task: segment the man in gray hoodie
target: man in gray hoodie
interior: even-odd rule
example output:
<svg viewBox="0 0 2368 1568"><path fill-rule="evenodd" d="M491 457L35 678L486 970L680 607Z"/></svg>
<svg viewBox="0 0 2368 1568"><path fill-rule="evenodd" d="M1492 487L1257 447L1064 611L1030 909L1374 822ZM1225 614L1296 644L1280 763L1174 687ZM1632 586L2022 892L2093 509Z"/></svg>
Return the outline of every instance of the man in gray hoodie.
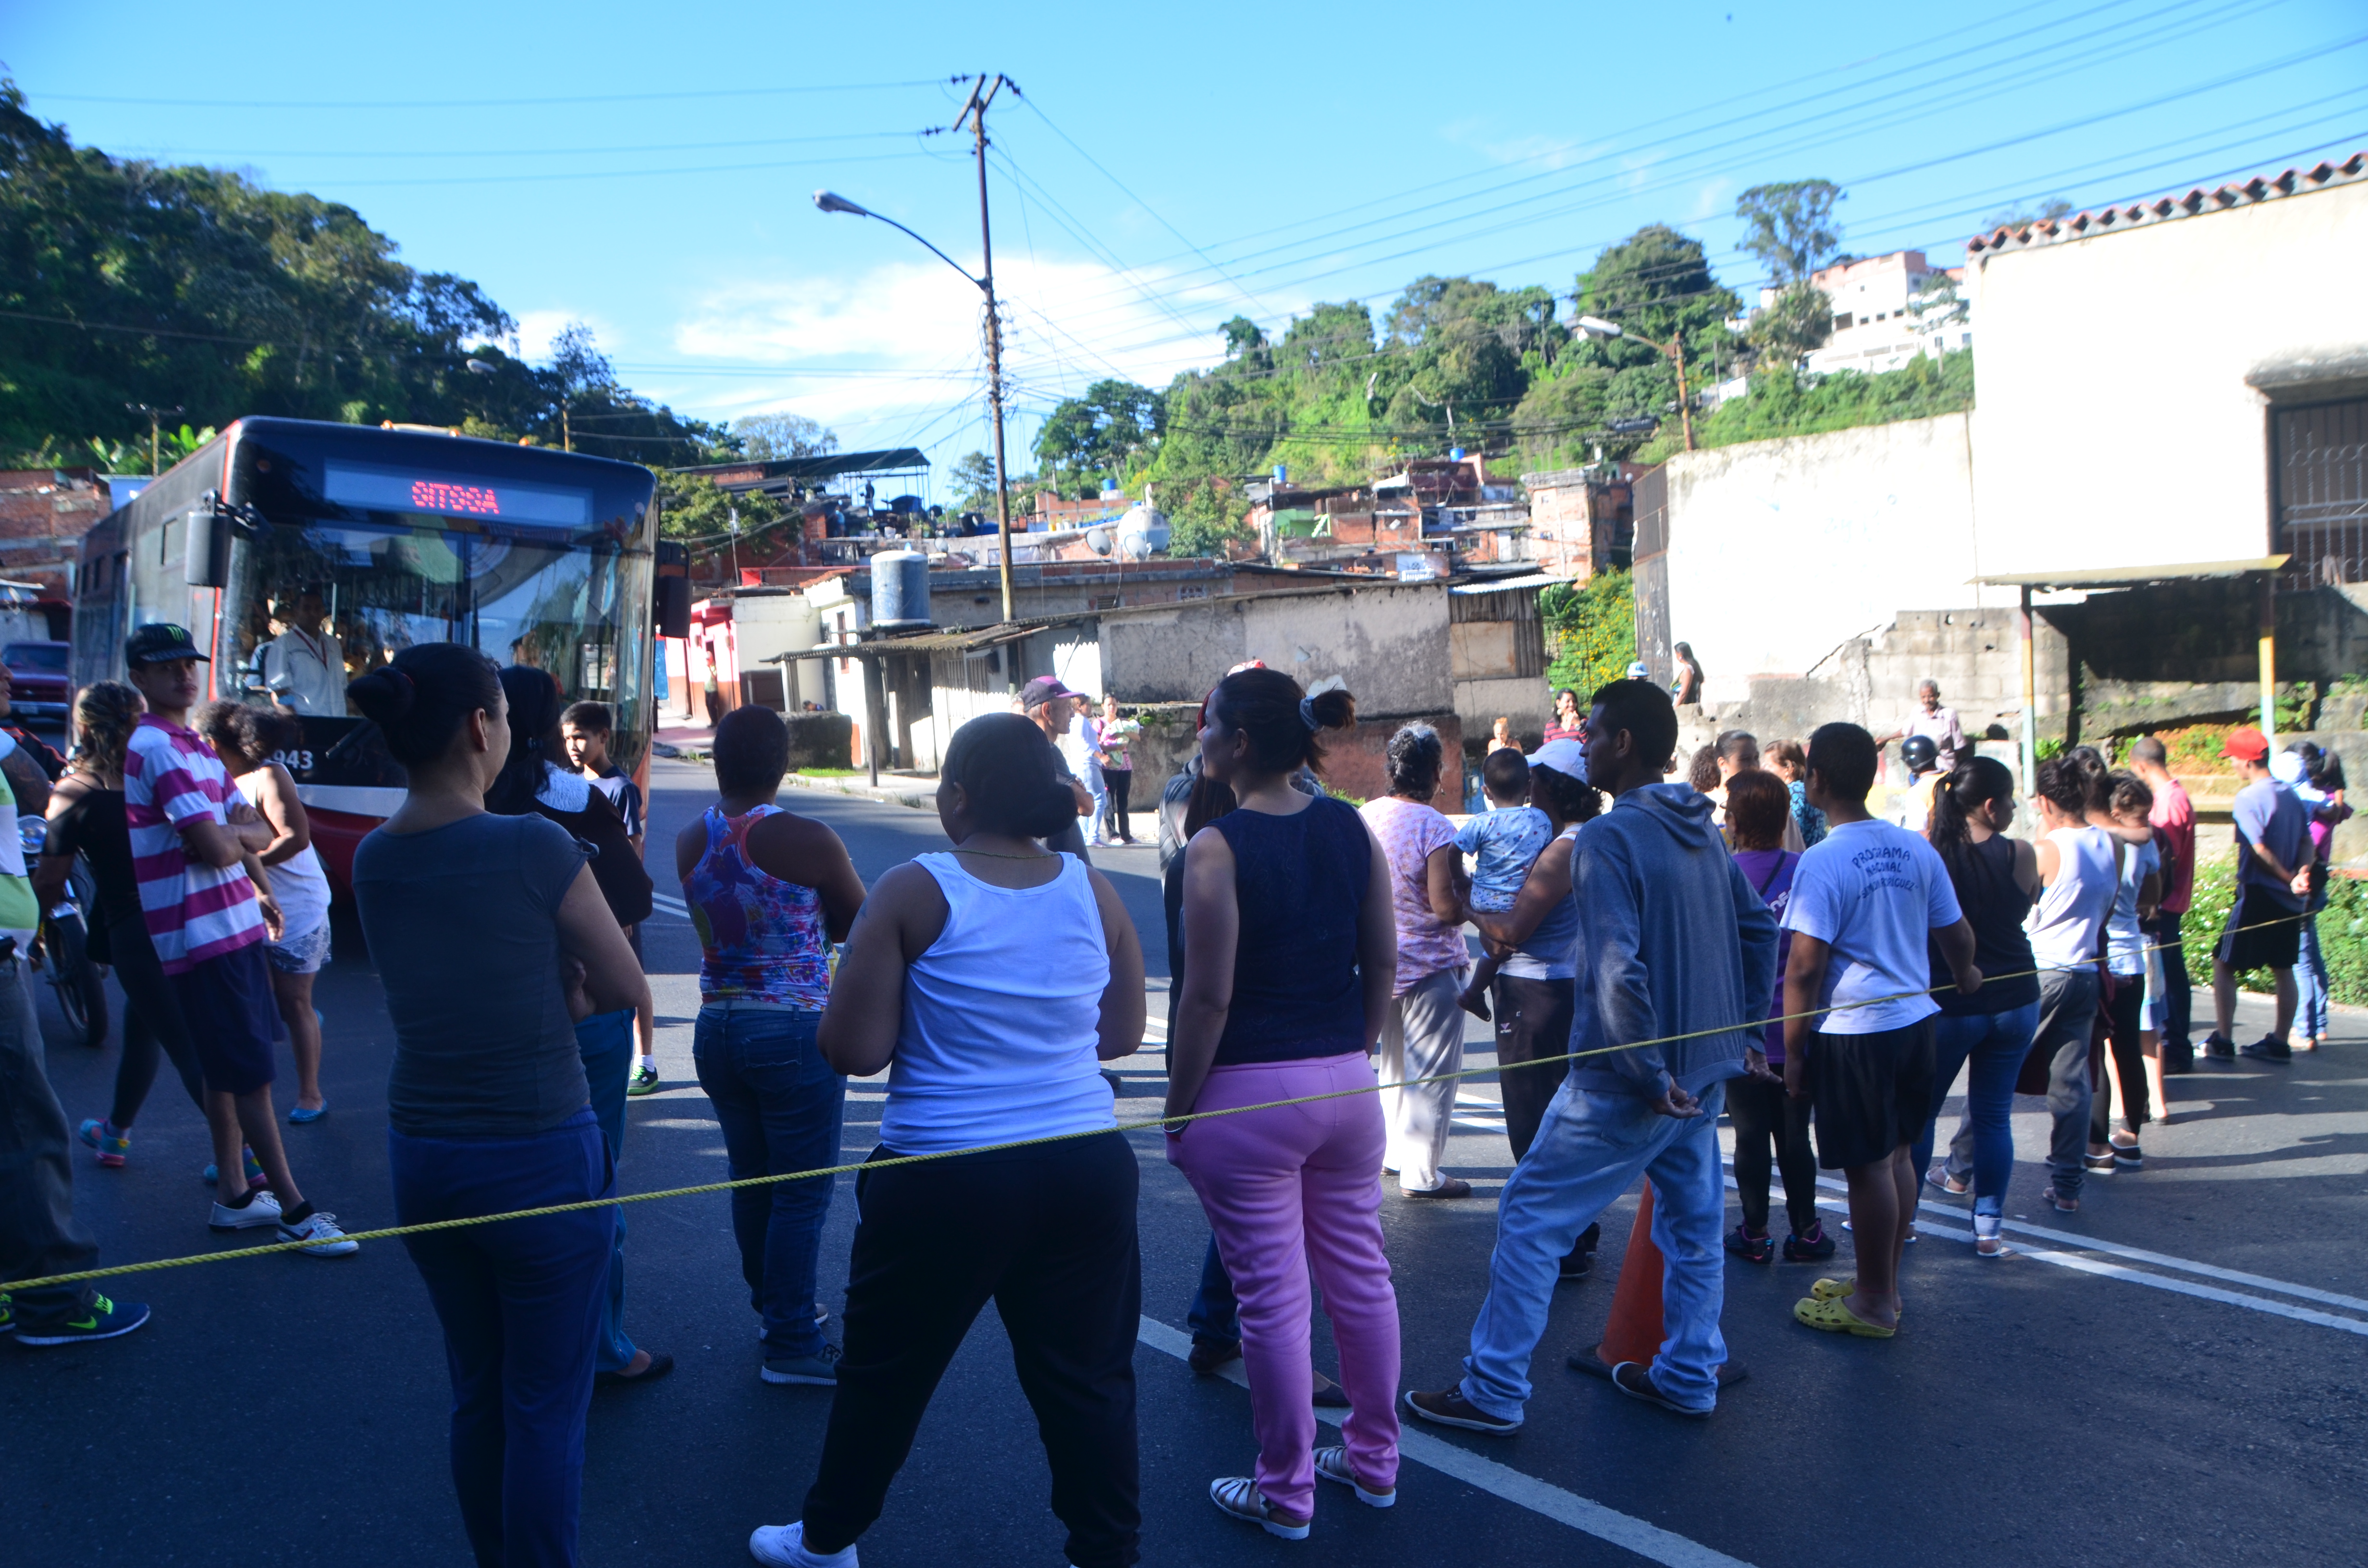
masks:
<svg viewBox="0 0 2368 1568"><path fill-rule="evenodd" d="M1643 1175L1655 1186L1654 1240L1664 1255L1666 1345L1649 1368L1622 1362L1613 1371L1622 1392L1691 1416L1710 1414L1726 1349L1718 1327L1724 1295L1724 1187L1715 1128L1728 1078L1767 1071L1750 1020L1761 1018L1776 979L1777 923L1734 865L1711 818L1711 802L1686 784L1660 782L1675 747L1678 725L1669 695L1646 680L1612 682L1596 693L1588 726L1588 777L1615 798L1612 808L1580 830L1572 858L1574 890L1583 922L1571 1051L1581 1054L1554 1096L1537 1137L1503 1189L1489 1292L1474 1327L1462 1382L1445 1391L1406 1394L1408 1414L1435 1423L1503 1436L1518 1430L1530 1392L1529 1364L1544 1329L1560 1263L1580 1232Z"/></svg>

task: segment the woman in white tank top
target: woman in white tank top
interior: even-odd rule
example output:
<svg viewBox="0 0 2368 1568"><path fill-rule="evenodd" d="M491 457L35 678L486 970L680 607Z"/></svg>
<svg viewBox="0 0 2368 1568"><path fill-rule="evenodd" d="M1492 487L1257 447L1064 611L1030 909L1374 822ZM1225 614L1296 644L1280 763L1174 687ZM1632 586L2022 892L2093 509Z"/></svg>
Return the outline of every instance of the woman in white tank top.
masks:
<svg viewBox="0 0 2368 1568"><path fill-rule="evenodd" d="M1140 1314L1136 1155L1115 1126L1111 1092L1098 1065L1140 1049L1145 1013L1143 959L1133 925L1111 884L1076 857L1045 851L1036 841L1074 825L1078 812L1049 742L1027 718L1006 714L977 717L957 732L941 765L939 815L954 847L891 869L873 888L852 931L818 1032L822 1054L848 1077L890 1074L876 1160L941 1156L865 1170L856 1183L859 1209L837 1382L818 1475L796 1523L758 1528L749 1544L757 1562L792 1568L855 1568L855 1540L876 1519L939 1380L979 1311L993 1299L1012 1344L1016 1369L1044 1438L1071 1562L1133 1562L1141 1528L1133 1358ZM1028 1140L1028 1147L959 1153Z"/></svg>

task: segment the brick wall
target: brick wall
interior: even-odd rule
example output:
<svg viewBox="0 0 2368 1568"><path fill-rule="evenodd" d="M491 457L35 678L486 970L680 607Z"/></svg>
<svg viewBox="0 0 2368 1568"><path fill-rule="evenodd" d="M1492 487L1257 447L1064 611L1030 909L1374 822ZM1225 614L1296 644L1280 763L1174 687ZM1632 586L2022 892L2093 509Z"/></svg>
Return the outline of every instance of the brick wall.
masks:
<svg viewBox="0 0 2368 1568"><path fill-rule="evenodd" d="M71 600L69 565L77 558L80 537L111 510L108 490L89 470L0 471L0 578L40 585L43 600L63 604Z"/></svg>

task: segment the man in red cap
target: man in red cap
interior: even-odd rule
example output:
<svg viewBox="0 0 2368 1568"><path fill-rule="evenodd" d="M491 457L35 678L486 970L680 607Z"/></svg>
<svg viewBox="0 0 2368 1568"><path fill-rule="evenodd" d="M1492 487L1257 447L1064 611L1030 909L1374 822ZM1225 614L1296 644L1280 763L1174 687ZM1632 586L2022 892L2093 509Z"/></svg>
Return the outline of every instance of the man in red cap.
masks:
<svg viewBox="0 0 2368 1568"><path fill-rule="evenodd" d="M2240 1049L2245 1057L2277 1062L2291 1062L2289 1033L2297 1001L2294 970L2300 955L2300 918L2308 898L2308 815L2298 797L2272 778L2268 766L2270 742L2260 730L2242 726L2229 736L2222 751L2244 782L2233 807L2238 869L2237 898L2214 955L2213 985L2216 1028L2206 1043L2207 1056L2226 1061L2240 1053L2233 1042L2237 974L2256 969L2270 968L2275 982L2275 1027L2271 1033Z"/></svg>

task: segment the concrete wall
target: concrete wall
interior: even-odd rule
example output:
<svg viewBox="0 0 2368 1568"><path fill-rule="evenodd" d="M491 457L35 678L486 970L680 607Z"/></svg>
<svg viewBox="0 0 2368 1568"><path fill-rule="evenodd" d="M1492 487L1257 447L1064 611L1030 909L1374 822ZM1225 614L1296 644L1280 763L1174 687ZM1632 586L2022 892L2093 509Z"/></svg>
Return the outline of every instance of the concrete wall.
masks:
<svg viewBox="0 0 2368 1568"><path fill-rule="evenodd" d="M1744 701L1754 676L1807 676L1846 642L1889 625L1903 606L1982 606L1985 598L1968 585L1983 567L1975 549L1971 441L1965 415L1952 415L1678 454L1664 466L1668 489L1667 601L1669 637L1690 642L1705 671L1706 701Z"/></svg>
<svg viewBox="0 0 2368 1568"><path fill-rule="evenodd" d="M1102 678L1122 704L1201 700L1232 665L1255 657L1308 685L1338 675L1356 697L1360 711L1379 718L1453 713L1456 704L1450 663L1448 596L1445 584L1379 584L1224 599L1102 619L1099 643Z"/></svg>
<svg viewBox="0 0 2368 1568"><path fill-rule="evenodd" d="M1956 709L1967 737L2019 740L2021 674L2013 609L1968 609L1905 611L1868 637L1850 639L1805 677L1753 677L1744 699L1715 700L1680 710L1680 756L1727 729L1746 729L1765 743L1780 738L1804 738L1821 723L1854 722L1881 735L1896 729L1917 704L1917 687L1927 678L1940 685L1944 703ZM2042 736L2063 735L2066 727L2069 646L2062 630L2037 617L2035 657Z"/></svg>
<svg viewBox="0 0 2368 1568"><path fill-rule="evenodd" d="M2368 353L2368 291L2340 286L2368 255L2368 180L1979 256L1968 278L1981 326L1976 446L1981 567L1998 574L2223 561L2271 553L2267 401L2248 379L2291 379L2296 367Z"/></svg>

